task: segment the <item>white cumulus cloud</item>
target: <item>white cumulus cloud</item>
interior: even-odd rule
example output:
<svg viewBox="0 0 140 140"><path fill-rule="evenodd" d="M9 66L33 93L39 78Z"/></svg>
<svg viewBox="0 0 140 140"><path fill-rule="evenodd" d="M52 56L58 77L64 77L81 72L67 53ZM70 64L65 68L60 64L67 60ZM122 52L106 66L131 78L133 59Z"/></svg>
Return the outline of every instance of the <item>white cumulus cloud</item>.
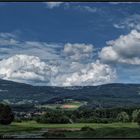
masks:
<svg viewBox="0 0 140 140"><path fill-rule="evenodd" d="M113 81L116 79L116 71L109 66L109 65L101 63L98 60L94 63L90 63L83 66L80 66L80 68L76 70L71 73L65 73L62 75L58 75L55 80L54 82L57 82L57 85L62 86L81 86L94 85L98 85L112 82ZM54 84L55 86L55 83Z"/></svg>
<svg viewBox="0 0 140 140"><path fill-rule="evenodd" d="M111 82L115 80L116 74L115 70L108 65L94 59L95 52L95 48L92 44L78 43L54 44L49 44L46 42L28 41L24 41L16 38L13 34L7 33L0 33L0 78L14 81L26 83L34 85L38 85L61 86L76 86L95 85L107 83Z"/></svg>
<svg viewBox="0 0 140 140"><path fill-rule="evenodd" d="M19 82L23 82L30 83L35 82L35 84L37 84L41 82L43 83L46 82L46 85L50 77L50 70L48 65L40 60L38 57L25 55L16 55L6 59L4 59L0 61L0 77L7 80L11 80Z"/></svg>
<svg viewBox="0 0 140 140"><path fill-rule="evenodd" d="M57 66L48 64L45 62L41 61L38 57L25 55L16 55L6 59L4 59L0 61L0 78L8 80L10 80L18 82L22 82L35 85L39 85L60 86L80 86L93 85L97 85L107 83L109 83L116 79L116 72L109 65L101 63L97 60L96 62L92 63L84 64L77 62L72 62L60 65Z"/></svg>
<svg viewBox="0 0 140 140"><path fill-rule="evenodd" d="M103 48L102 49L100 53L99 52L99 57L100 57L102 61L106 62L117 63L129 64L136 65L140 65L140 32L136 31L138 30L133 30L127 35L121 35L118 39L109 41L107 42L107 46Z"/></svg>

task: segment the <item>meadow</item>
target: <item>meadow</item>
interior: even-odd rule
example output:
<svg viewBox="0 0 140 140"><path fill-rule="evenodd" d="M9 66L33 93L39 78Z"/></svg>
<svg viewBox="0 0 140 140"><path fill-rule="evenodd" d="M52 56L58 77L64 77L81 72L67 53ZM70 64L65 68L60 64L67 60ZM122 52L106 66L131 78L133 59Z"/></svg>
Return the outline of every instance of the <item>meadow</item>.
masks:
<svg viewBox="0 0 140 140"><path fill-rule="evenodd" d="M79 107L84 105L88 103L85 101L69 101L71 102L67 102L62 104L55 104L57 103L52 104L38 105L35 107L40 108L44 108L55 109L59 108L69 110L75 110L79 108Z"/></svg>
<svg viewBox="0 0 140 140"><path fill-rule="evenodd" d="M137 123L111 123L107 124L93 123L83 123L65 124L41 124L37 123L34 121L24 121L20 123L14 122L11 124L7 126L3 125L0 125L0 135L10 136L14 135L15 137L23 134L26 136L28 136L28 134L36 134L36 138L42 138L42 134L46 132L59 132L57 131L64 133L66 138L140 138L140 129ZM83 127L84 127L87 126L91 128L93 128L93 130L89 131L84 131L80 129ZM52 137L56 137L54 136L49 136Z"/></svg>

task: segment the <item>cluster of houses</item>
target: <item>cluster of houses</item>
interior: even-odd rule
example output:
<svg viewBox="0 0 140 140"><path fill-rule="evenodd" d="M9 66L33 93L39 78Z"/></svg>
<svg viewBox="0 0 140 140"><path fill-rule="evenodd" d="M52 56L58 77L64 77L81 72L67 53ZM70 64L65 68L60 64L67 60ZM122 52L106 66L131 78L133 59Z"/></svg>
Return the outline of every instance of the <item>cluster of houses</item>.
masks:
<svg viewBox="0 0 140 140"><path fill-rule="evenodd" d="M37 117L43 115L45 112L46 114L46 111L40 110L35 110L31 111L27 111L29 112L23 111L21 112L15 111L14 110L15 118L16 119L29 120L34 119L32 118Z"/></svg>

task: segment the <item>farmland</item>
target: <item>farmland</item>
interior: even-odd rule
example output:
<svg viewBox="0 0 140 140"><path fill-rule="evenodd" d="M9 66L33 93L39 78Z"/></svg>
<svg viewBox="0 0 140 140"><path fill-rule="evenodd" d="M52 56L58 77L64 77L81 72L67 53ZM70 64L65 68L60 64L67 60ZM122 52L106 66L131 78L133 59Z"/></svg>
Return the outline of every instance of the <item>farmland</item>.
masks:
<svg viewBox="0 0 140 140"><path fill-rule="evenodd" d="M40 108L46 108L55 109L59 108L69 110L73 110L77 109L81 106L85 105L88 103L85 101L67 101L69 102L60 103L62 104L58 103L51 104L39 105L35 107Z"/></svg>

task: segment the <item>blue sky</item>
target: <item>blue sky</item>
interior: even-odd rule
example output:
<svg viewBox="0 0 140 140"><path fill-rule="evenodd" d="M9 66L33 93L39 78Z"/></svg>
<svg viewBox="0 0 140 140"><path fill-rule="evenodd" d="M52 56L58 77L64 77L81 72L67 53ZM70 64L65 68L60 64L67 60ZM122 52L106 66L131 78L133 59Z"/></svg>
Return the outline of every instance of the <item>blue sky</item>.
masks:
<svg viewBox="0 0 140 140"><path fill-rule="evenodd" d="M21 82L38 85L68 86L83 85L95 85L116 82L139 83L140 79L139 73L140 67L140 11L140 3L124 3L108 2L104 3L82 2L50 3L48 2L21 2L19 3L14 2L10 3L0 3L0 17L1 21L0 26L0 67L0 74L1 78Z"/></svg>
<svg viewBox="0 0 140 140"><path fill-rule="evenodd" d="M119 4L97 3L85 3L87 2L80 3L74 2L76 3L68 3L69 7L62 3L59 7L55 7L51 9L47 8L47 4L43 3L32 3L6 3L1 6L0 11L1 24L0 28L1 32L14 32L19 31L24 39L32 39L40 41L54 42L59 43L65 43L69 42L74 43L76 42L93 43L98 47L104 45L106 41L117 38L120 34L129 32L124 30L116 30L113 25L114 24L135 13L140 14L139 4ZM91 12L83 8L88 7L95 9L95 12Z"/></svg>

